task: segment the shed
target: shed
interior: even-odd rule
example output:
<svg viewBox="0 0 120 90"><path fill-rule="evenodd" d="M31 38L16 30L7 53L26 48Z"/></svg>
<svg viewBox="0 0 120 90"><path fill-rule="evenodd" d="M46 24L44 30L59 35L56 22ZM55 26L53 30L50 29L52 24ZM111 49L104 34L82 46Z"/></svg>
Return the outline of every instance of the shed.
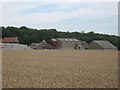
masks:
<svg viewBox="0 0 120 90"><path fill-rule="evenodd" d="M81 49L79 48L80 42L78 39L70 38L56 38L57 42L57 44L56 48L59 49L73 49L71 50L77 49Z"/></svg>
<svg viewBox="0 0 120 90"><path fill-rule="evenodd" d="M105 40L96 40L92 41L89 45L89 49L99 49L103 50L108 49L116 49L118 48L109 42Z"/></svg>

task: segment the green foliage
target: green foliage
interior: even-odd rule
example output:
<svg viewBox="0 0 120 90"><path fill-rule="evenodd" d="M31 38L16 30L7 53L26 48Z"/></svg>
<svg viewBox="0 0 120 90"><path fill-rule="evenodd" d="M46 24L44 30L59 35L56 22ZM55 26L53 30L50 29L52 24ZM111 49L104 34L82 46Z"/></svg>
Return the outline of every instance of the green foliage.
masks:
<svg viewBox="0 0 120 90"><path fill-rule="evenodd" d="M25 26L23 26L19 28L15 27L1 27L0 28L2 28L2 37L18 37L19 41L21 44L25 44L30 45L32 43L38 43L42 41L43 40L49 41L52 38L74 38L85 41L89 43L94 40L107 40L113 44L113 45L117 46L120 51L120 45L119 47L120 42L120 38L119 36L111 35L104 34L94 33L93 31L91 32L86 33L80 32L82 33L78 32L72 32L66 31L68 32L62 32L58 31L55 29L42 29L38 30L36 29L28 28Z"/></svg>

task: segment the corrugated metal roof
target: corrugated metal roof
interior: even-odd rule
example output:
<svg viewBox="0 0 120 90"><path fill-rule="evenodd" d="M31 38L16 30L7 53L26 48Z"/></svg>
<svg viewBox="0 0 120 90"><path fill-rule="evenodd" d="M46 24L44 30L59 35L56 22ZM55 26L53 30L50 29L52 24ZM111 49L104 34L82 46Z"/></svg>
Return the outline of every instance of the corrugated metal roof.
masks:
<svg viewBox="0 0 120 90"><path fill-rule="evenodd" d="M64 41L80 41L78 39L70 38L57 38L57 40Z"/></svg>
<svg viewBox="0 0 120 90"><path fill-rule="evenodd" d="M41 45L38 43L31 43L31 45Z"/></svg>
<svg viewBox="0 0 120 90"><path fill-rule="evenodd" d="M114 48L112 49L118 48L109 42L105 40L95 40L92 42L94 42L106 49L111 49Z"/></svg>

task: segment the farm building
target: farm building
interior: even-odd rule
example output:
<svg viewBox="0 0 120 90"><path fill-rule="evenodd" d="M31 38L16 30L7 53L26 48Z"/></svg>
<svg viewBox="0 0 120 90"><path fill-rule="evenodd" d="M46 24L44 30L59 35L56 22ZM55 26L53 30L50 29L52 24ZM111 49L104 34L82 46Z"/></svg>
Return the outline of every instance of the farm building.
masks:
<svg viewBox="0 0 120 90"><path fill-rule="evenodd" d="M43 50L44 49L51 49L51 45L50 45L44 40L43 39L40 43L40 44Z"/></svg>
<svg viewBox="0 0 120 90"><path fill-rule="evenodd" d="M36 49L42 49L42 45L41 47L40 43L32 43L31 46L31 48Z"/></svg>
<svg viewBox="0 0 120 90"><path fill-rule="evenodd" d="M88 49L89 47L88 43L85 41L81 41L81 49Z"/></svg>
<svg viewBox="0 0 120 90"><path fill-rule="evenodd" d="M51 49L51 45L50 45L44 40L39 43L33 43L31 44L31 48L36 49Z"/></svg>
<svg viewBox="0 0 120 90"><path fill-rule="evenodd" d="M57 48L57 44L58 44L56 39L51 39L50 42L51 46L52 44L52 49L56 49Z"/></svg>
<svg viewBox="0 0 120 90"><path fill-rule="evenodd" d="M89 45L89 49L102 49L100 50L109 49L116 49L118 48L109 42L105 40L96 40L92 41Z"/></svg>
<svg viewBox="0 0 120 90"><path fill-rule="evenodd" d="M29 47L29 46L21 44L15 44L11 43L13 44L9 43L2 43L1 45L3 50L4 49L33 49Z"/></svg>
<svg viewBox="0 0 120 90"><path fill-rule="evenodd" d="M39 43L42 45L47 45L48 43L44 40L43 40Z"/></svg>
<svg viewBox="0 0 120 90"><path fill-rule="evenodd" d="M16 37L5 37L2 39L2 43L15 43L13 44L18 43L19 43L18 38Z"/></svg>
<svg viewBox="0 0 120 90"><path fill-rule="evenodd" d="M19 41L17 37L3 37L5 38L1 38L0 41L1 45L0 43L0 48L5 49L31 49L29 46L21 44L19 44Z"/></svg>
<svg viewBox="0 0 120 90"><path fill-rule="evenodd" d="M80 41L76 39L68 38L56 38L57 42L56 49L74 49L72 50L76 49L80 49L79 45L80 47Z"/></svg>

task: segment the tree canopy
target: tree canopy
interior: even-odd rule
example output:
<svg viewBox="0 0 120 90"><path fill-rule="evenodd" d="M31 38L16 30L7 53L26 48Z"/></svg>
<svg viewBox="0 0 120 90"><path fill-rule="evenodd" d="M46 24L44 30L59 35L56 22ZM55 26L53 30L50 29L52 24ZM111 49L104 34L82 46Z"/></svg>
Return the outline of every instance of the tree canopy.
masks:
<svg viewBox="0 0 120 90"><path fill-rule="evenodd" d="M120 38L119 36L111 35L103 34L95 33L92 31L93 32L84 33L83 31L81 32L68 32L70 31L64 32L58 31L55 29L39 29L41 30L29 28L25 26L19 27L20 28L16 27L11 27L7 26L9 27L1 27L0 28L2 28L2 35L3 39L5 37L18 37L19 41L19 43L24 44L30 45L32 43L37 43L43 41L41 40L45 40L49 42L50 39L53 38L75 38L80 40L85 41L88 43L89 43L94 40L106 40L110 42L117 47L119 48L117 49L120 49L120 45L119 47L120 42Z"/></svg>

